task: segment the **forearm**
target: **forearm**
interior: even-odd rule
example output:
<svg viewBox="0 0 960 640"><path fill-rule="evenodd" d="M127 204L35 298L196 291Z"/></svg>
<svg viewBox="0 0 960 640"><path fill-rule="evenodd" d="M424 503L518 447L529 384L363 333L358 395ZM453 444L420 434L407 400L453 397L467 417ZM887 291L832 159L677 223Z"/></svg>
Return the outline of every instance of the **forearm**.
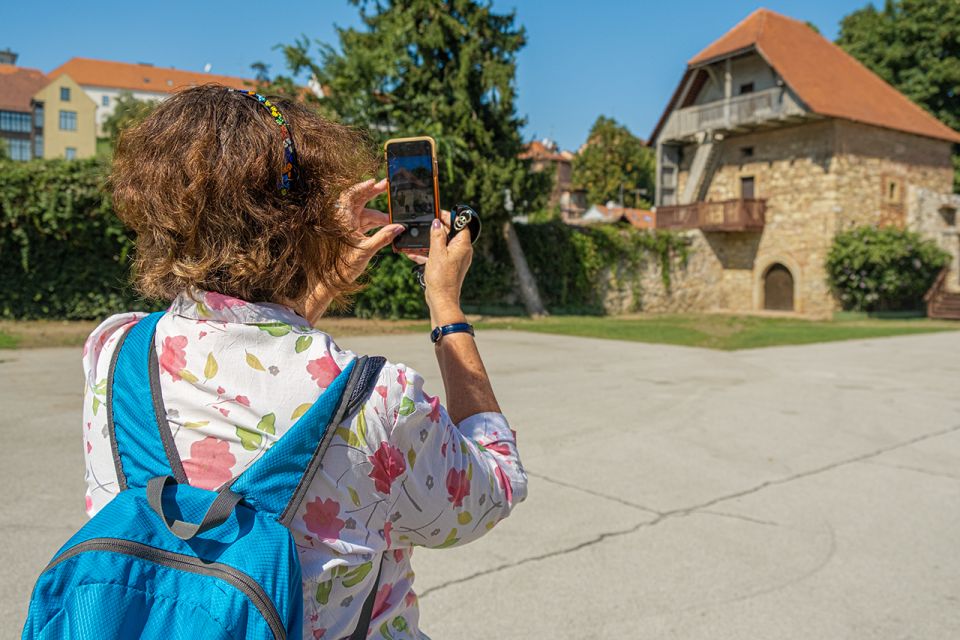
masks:
<svg viewBox="0 0 960 640"><path fill-rule="evenodd" d="M445 336L437 343L435 350L445 389L447 412L455 424L466 418L479 413L488 412L501 412L474 338L467 333L453 333ZM458 306L445 311L430 313L433 327L467 321Z"/></svg>

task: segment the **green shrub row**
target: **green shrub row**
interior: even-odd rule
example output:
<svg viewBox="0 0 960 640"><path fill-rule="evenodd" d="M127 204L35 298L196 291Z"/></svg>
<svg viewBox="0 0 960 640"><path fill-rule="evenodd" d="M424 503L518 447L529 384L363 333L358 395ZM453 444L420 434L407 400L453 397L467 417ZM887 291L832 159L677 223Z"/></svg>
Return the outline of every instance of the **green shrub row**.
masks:
<svg viewBox="0 0 960 640"><path fill-rule="evenodd" d="M109 200L103 193L103 166L96 160L69 161L61 160L39 160L30 162L0 161L0 313L0 317L27 319L34 318L89 319L132 308L144 308L145 304L129 287L129 264L127 256L132 246L130 237L112 211Z"/></svg>
<svg viewBox="0 0 960 640"><path fill-rule="evenodd" d="M950 261L950 256L932 241L924 239L915 232L892 228L861 227L836 234L827 259L828 282L845 310L860 311L892 311L922 309L922 297L932 285L938 273Z"/></svg>

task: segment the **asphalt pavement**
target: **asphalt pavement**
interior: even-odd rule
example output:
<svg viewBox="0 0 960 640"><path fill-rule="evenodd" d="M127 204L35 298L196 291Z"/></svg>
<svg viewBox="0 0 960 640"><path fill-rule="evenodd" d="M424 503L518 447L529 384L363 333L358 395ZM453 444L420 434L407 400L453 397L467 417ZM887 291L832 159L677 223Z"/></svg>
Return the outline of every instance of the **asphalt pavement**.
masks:
<svg viewBox="0 0 960 640"><path fill-rule="evenodd" d="M518 436L521 453L530 476L529 499L485 538L459 549L416 550L413 561L421 600L421 627L435 639L506 638L657 638L708 639L960 638L960 336L959 332L732 352L491 330L477 335L500 401ZM84 522L80 408L82 380L79 349L0 351L0 477L5 507L0 515L0 637L18 638L33 580L57 548ZM342 346L409 364L425 375L433 393L442 389L431 346L424 335L344 338Z"/></svg>

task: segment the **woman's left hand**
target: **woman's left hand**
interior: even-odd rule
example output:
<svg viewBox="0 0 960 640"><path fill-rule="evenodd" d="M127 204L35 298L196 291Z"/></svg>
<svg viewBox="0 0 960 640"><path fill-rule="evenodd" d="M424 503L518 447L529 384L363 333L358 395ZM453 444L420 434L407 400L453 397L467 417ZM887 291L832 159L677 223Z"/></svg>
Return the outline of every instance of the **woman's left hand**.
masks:
<svg viewBox="0 0 960 640"><path fill-rule="evenodd" d="M354 229L356 247L347 249L346 261L347 267L346 275L351 283L362 275L373 257L378 251L391 243L397 235L403 232L404 226L400 224L389 224L389 215L366 206L371 200L387 191L387 179L376 181L371 179L352 186L341 195L336 205L339 215L343 216L347 225ZM321 286L314 290L305 305L305 316L311 323L320 318L335 296L335 292L330 291Z"/></svg>

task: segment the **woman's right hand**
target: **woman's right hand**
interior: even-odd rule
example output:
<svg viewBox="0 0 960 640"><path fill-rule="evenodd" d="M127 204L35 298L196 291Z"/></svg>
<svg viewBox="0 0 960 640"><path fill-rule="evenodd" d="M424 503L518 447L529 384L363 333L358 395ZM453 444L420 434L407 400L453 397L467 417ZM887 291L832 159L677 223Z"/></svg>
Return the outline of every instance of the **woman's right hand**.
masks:
<svg viewBox="0 0 960 640"><path fill-rule="evenodd" d="M443 211L443 220L437 218L431 226L429 254L426 258L419 256L410 256L414 261L425 265L424 278L426 286L425 295L433 326L466 321L460 306L460 300L462 285L472 260L473 250L469 233L459 233L448 243L447 238L448 232L449 212Z"/></svg>

